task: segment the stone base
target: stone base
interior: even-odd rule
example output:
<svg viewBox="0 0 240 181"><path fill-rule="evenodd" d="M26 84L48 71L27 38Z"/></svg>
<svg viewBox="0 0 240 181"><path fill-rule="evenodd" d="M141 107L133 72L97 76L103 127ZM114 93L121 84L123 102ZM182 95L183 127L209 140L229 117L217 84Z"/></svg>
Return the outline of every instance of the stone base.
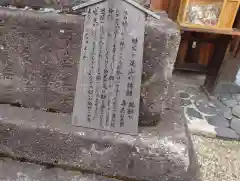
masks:
<svg viewBox="0 0 240 181"><path fill-rule="evenodd" d="M79 127L75 127L70 124L71 120L71 116L64 114L57 114L38 111L31 109L13 107L6 105L0 105L0 152L13 158L22 158L36 162L47 164L53 164L65 167L73 168L94 173L122 179L151 180L155 180L163 181L167 179L174 181L181 181L196 180L195 176L197 172L196 162L192 146L192 143L185 126L186 124L180 112L175 110L169 110L164 113L162 120L157 127L150 127L140 128L138 136L125 135L109 132L95 130Z"/></svg>
<svg viewBox="0 0 240 181"><path fill-rule="evenodd" d="M20 162L16 161L6 158L1 158L0 161L0 179L5 181L9 180L14 181L23 181L21 180L30 181L36 181L40 180L49 181L117 181L116 179L112 179L101 176L99 176L92 174L83 174L79 172L73 171L68 171L58 168L48 168L44 166L37 165L29 163Z"/></svg>

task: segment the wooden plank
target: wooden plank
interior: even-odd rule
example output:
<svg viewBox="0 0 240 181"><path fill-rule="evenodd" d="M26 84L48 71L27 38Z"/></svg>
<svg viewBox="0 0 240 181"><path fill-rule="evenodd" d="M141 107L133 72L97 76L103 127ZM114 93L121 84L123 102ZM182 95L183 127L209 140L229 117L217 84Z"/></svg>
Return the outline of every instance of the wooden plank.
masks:
<svg viewBox="0 0 240 181"><path fill-rule="evenodd" d="M227 35L240 36L240 29L219 29L203 28L199 28L187 27L181 26L180 29L184 31L197 32L205 33L220 34Z"/></svg>
<svg viewBox="0 0 240 181"><path fill-rule="evenodd" d="M142 69L142 64L145 22L145 14L138 9L121 0L111 0L89 7L86 15L85 24L81 54L81 59L79 67L79 72L77 84L77 89L75 97L75 102L72 121L74 125L97 129L130 134L136 134L138 126L140 93Z"/></svg>
<svg viewBox="0 0 240 181"><path fill-rule="evenodd" d="M188 41L184 40L182 40L180 44L180 45L178 53L176 62L177 66L184 65L185 63L186 56L188 48Z"/></svg>
<svg viewBox="0 0 240 181"><path fill-rule="evenodd" d="M236 2L232 1L228 1L225 5L224 8L224 12L222 12L218 27L221 28L227 28L232 27L235 20L236 15L238 10L239 9L235 7L239 7L239 2L235 1Z"/></svg>
<svg viewBox="0 0 240 181"><path fill-rule="evenodd" d="M177 20L177 18L179 10L180 4L180 0L169 0L168 10L168 14L169 18L173 20L173 21Z"/></svg>
<svg viewBox="0 0 240 181"><path fill-rule="evenodd" d="M206 70L209 60L211 59L214 48L213 45L215 41L217 41L218 37L223 35L215 34L202 33L190 32L187 31L183 33L176 63L176 67L179 68L183 69L184 67L189 70L189 69L193 68L195 71L197 68L197 66L199 66L199 70L201 70L205 67Z"/></svg>
<svg viewBox="0 0 240 181"><path fill-rule="evenodd" d="M209 60L211 60L212 55L214 47L213 44L205 42L204 43L200 43L199 50L199 52L198 57L199 55L199 60L198 60L200 65L207 66L209 62Z"/></svg>
<svg viewBox="0 0 240 181"><path fill-rule="evenodd" d="M205 89L210 93L214 93L218 83L219 77L224 67L224 64L226 52L228 48L230 40L231 40L231 36L225 35L223 35L219 37L215 45L214 51L212 57L212 58L208 65L208 70L206 79L204 85Z"/></svg>

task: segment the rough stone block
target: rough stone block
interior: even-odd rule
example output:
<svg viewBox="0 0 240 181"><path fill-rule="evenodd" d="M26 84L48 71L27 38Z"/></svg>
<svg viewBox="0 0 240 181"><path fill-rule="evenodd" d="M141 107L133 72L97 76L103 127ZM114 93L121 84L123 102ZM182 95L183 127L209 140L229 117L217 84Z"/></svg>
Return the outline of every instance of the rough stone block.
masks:
<svg viewBox="0 0 240 181"><path fill-rule="evenodd" d="M226 128L230 127L230 121L224 117L220 115L215 115L217 116L205 116L205 118L208 122L210 124L217 127L222 128Z"/></svg>
<svg viewBox="0 0 240 181"><path fill-rule="evenodd" d="M224 117L229 120L231 120L233 117L232 112L229 108L229 110L226 110L224 113Z"/></svg>
<svg viewBox="0 0 240 181"><path fill-rule="evenodd" d="M240 118L240 106L235 106L232 110L232 114L237 117Z"/></svg>
<svg viewBox="0 0 240 181"><path fill-rule="evenodd" d="M141 180L148 180L163 181L168 179L172 181L184 181L195 180L197 171L196 162L191 140L186 128L186 122L179 110L171 110L164 112L163 119L157 127L141 127L138 136L125 135L116 133L95 130L79 127L74 127L69 123L71 118L69 115L44 112L31 109L13 107L5 105L0 105L0 152L15 158L24 158L28 160L44 163L60 165L66 167L73 167L82 170L87 170L99 174L121 178Z"/></svg>
<svg viewBox="0 0 240 181"><path fill-rule="evenodd" d="M0 32L0 45L2 49L0 53L1 58L0 63L0 102L13 103L18 103L26 107L47 109L51 109L63 112L71 112L75 93L77 77L77 62L79 61L81 44L80 46L83 28L83 17L71 15L61 15L53 13L39 13L32 11L10 10L6 8L0 8L0 15L2 22Z"/></svg>
<svg viewBox="0 0 240 181"><path fill-rule="evenodd" d="M0 102L4 103L15 104L17 103L27 108L46 109L58 112L68 113L72 112L76 87L78 63L79 61L84 19L82 16L72 15L66 15L51 13L42 13L34 11L11 10L7 8L0 8L1 27L0 30L0 54L1 58L0 63ZM171 79L174 64L177 54L178 47L180 42L180 35L177 26L170 20L164 16L158 21L150 18L146 21L143 65L142 86L140 106L140 124L147 124L159 121L165 107L169 108L173 106L172 102L175 96L174 89L174 85Z"/></svg>
<svg viewBox="0 0 240 181"><path fill-rule="evenodd" d="M233 130L229 128L216 128L217 136L218 137L225 139L232 139L239 140L239 135Z"/></svg>
<svg viewBox="0 0 240 181"><path fill-rule="evenodd" d="M223 102L226 106L231 108L236 106L237 104L238 106L238 102L236 100L232 99L228 100L223 101Z"/></svg>
<svg viewBox="0 0 240 181"><path fill-rule="evenodd" d="M107 178L102 176L98 176L93 174L85 174L75 171L70 171L64 170L60 168L48 168L44 166L37 165L30 163L14 161L14 160L6 158L0 158L0 177L1 181L118 181L120 180Z"/></svg>
<svg viewBox="0 0 240 181"><path fill-rule="evenodd" d="M174 106L173 103L175 96L175 85L172 80L172 73L177 54L180 41L180 35L175 24L172 21L165 17L161 17L161 21L157 21L153 19L149 19L146 23L146 28L145 33L146 33L144 45L143 69L142 82L142 87L140 109L140 120L141 124L148 124L149 120L151 120L155 122L158 121L161 116L161 112L166 108L170 108Z"/></svg>
<svg viewBox="0 0 240 181"><path fill-rule="evenodd" d="M239 140L239 135L233 130L229 128L214 128L216 129L217 137L223 138L226 139L232 139Z"/></svg>
<svg viewBox="0 0 240 181"><path fill-rule="evenodd" d="M240 119L236 118L233 118L231 122L231 128L237 132L239 135L240 133Z"/></svg>

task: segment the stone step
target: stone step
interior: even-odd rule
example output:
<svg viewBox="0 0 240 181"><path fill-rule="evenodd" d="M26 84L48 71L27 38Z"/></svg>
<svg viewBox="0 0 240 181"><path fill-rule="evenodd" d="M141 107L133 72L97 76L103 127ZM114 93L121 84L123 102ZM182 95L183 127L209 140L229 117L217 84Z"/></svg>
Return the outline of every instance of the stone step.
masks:
<svg viewBox="0 0 240 181"><path fill-rule="evenodd" d="M168 179L172 181L185 181L194 180L197 172L197 169L191 141L180 112L171 110L165 112L159 125L155 127L140 128L138 136L125 135L116 133L95 130L79 127L75 127L71 125L71 116L66 114L59 114L39 111L32 109L13 107L6 105L0 105L0 153L16 158L22 158L36 162L47 164L53 164L66 168L73 168L112 177L140 180L149 180L162 181Z"/></svg>
<svg viewBox="0 0 240 181"><path fill-rule="evenodd" d="M99 176L92 174L84 174L80 172L76 171L72 171L66 170L59 168L48 168L44 166L34 164L25 162L21 162L17 161L7 158L0 158L0 180L3 181L35 181L88 181L117 181L119 180L108 178L103 176Z"/></svg>

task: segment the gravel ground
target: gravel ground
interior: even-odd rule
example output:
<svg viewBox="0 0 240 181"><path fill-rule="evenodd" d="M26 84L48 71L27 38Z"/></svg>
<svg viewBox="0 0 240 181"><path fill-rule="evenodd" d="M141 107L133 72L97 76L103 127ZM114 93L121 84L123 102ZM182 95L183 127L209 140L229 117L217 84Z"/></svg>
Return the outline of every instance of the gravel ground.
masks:
<svg viewBox="0 0 240 181"><path fill-rule="evenodd" d="M193 138L194 145L197 152L198 160L200 167L202 177L202 181L240 181L240 142L217 139L213 139L194 135Z"/></svg>

